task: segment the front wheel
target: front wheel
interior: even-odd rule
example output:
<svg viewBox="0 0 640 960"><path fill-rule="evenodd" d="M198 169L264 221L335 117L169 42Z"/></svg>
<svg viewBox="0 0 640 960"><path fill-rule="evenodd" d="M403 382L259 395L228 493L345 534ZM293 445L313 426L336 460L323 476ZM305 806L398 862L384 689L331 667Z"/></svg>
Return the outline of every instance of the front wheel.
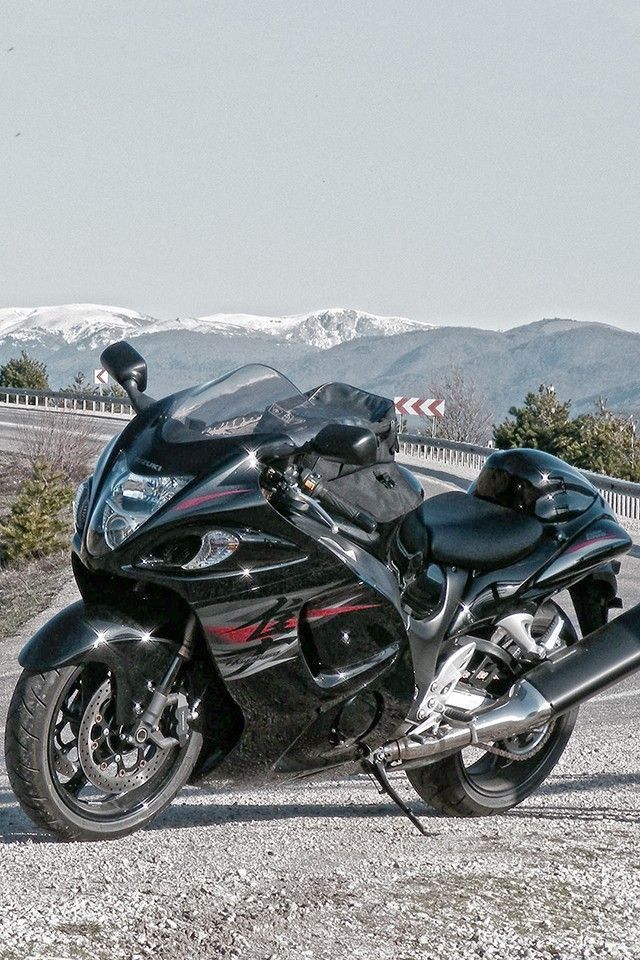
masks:
<svg viewBox="0 0 640 960"><path fill-rule="evenodd" d="M65 840L101 840L122 837L149 823L168 805L186 782L197 759L202 743L202 733L192 728L185 744L162 747L148 741L142 745L131 746L121 736L114 719L115 689L110 671L95 662L41 673L22 672L9 707L5 739L6 764L12 787L23 809L35 824ZM161 732L167 740L175 739L175 712L168 707L161 721ZM177 678L174 690L183 692L191 706L192 700L188 674Z"/></svg>

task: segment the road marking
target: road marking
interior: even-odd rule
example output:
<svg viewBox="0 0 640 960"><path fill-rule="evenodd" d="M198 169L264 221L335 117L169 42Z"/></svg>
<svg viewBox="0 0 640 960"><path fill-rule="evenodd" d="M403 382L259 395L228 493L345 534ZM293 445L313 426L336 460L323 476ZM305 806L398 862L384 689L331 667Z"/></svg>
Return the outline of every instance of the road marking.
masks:
<svg viewBox="0 0 640 960"><path fill-rule="evenodd" d="M24 431L24 425L9 421L0 420L0 426L8 427L17 432ZM83 436L85 435L84 431L80 431L75 429L65 429L65 433L69 433L74 435ZM100 438L104 437L107 438L111 438L112 434L110 433L102 433L98 431L95 435Z"/></svg>
<svg viewBox="0 0 640 960"><path fill-rule="evenodd" d="M615 692L617 693L604 694L594 698L594 702L599 702L623 699L640 696L640 689L632 689L634 690L623 691Z"/></svg>

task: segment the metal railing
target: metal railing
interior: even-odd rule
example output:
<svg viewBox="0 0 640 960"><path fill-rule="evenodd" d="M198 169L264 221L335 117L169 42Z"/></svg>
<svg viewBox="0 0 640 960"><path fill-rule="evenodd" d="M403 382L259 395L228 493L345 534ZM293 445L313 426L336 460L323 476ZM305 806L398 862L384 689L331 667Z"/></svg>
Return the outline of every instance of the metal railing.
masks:
<svg viewBox="0 0 640 960"><path fill-rule="evenodd" d="M495 448L411 434L400 434L398 438L400 446L400 453L405 456L453 467L462 467L479 473L487 458L495 452ZM640 484L610 477L583 470L583 474L600 492L621 520L629 521L633 525L640 524Z"/></svg>
<svg viewBox="0 0 640 960"><path fill-rule="evenodd" d="M0 407L19 407L28 411L44 411L85 415L129 420L133 413L130 399L94 394L84 394L62 391L28 390L4 387L0 387Z"/></svg>
<svg viewBox="0 0 640 960"><path fill-rule="evenodd" d="M27 390L4 387L0 387L0 407L19 407L27 411L44 411L129 420L133 414L132 405L129 399L95 394L84 394L62 391ZM479 473L487 458L494 452L494 448L409 433L399 435L400 453L405 456L453 467L461 467ZM581 472L596 486L620 518L640 524L640 484L622 480L586 471Z"/></svg>

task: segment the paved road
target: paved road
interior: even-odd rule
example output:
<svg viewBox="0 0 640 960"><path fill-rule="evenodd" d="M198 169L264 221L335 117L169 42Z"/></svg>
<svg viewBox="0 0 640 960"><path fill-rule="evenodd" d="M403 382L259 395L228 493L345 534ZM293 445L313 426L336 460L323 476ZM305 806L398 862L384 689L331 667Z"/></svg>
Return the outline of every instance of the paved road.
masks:
<svg viewBox="0 0 640 960"><path fill-rule="evenodd" d="M0 450L9 452L19 450L21 438L26 430L36 423L42 423L53 426L58 425L63 417L70 417L72 421L71 431L78 430L84 437L86 425L90 424L97 440L104 444L123 428L126 422L122 419L76 415L69 413L50 413L32 408L23 408L17 410L10 407L0 406Z"/></svg>
<svg viewBox="0 0 640 960"><path fill-rule="evenodd" d="M57 845L35 830L13 801L4 770L0 767L0 836L3 873L0 898L0 958L98 958L104 960L155 958L325 960L340 954L365 960L438 960L458 955L468 960L573 960L629 960L638 956L640 876L639 817L640 678L630 680L585 706L570 745L551 779L528 801L504 817L480 821L446 820L421 810L432 835L423 839L362 776L336 783L298 785L267 793L188 788L152 828L122 841L89 845ZM2 725L17 669L15 657L23 638L0 643L0 719ZM640 547L624 561L620 589L626 606L640 602ZM441 471L438 476L420 475L429 495L460 486L461 479ZM75 586L68 584L57 602L61 605L75 598ZM398 786L409 799L408 788L398 779Z"/></svg>

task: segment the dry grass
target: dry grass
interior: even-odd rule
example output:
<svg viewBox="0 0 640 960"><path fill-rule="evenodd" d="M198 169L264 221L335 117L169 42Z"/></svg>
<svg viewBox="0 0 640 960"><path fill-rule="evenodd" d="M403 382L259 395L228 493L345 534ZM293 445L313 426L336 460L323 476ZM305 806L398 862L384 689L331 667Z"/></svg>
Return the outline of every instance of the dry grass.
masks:
<svg viewBox="0 0 640 960"><path fill-rule="evenodd" d="M24 432L18 453L22 455L22 461L28 470L38 461L45 461L53 467L55 471L72 481L78 482L90 472L103 442L97 434L95 423L86 417L70 414L46 415L32 418L29 429Z"/></svg>
<svg viewBox="0 0 640 960"><path fill-rule="evenodd" d="M72 576L68 551L62 551L49 557L31 561L10 569L0 569L0 640L14 635L22 624L48 607L51 601L60 590L65 580Z"/></svg>

